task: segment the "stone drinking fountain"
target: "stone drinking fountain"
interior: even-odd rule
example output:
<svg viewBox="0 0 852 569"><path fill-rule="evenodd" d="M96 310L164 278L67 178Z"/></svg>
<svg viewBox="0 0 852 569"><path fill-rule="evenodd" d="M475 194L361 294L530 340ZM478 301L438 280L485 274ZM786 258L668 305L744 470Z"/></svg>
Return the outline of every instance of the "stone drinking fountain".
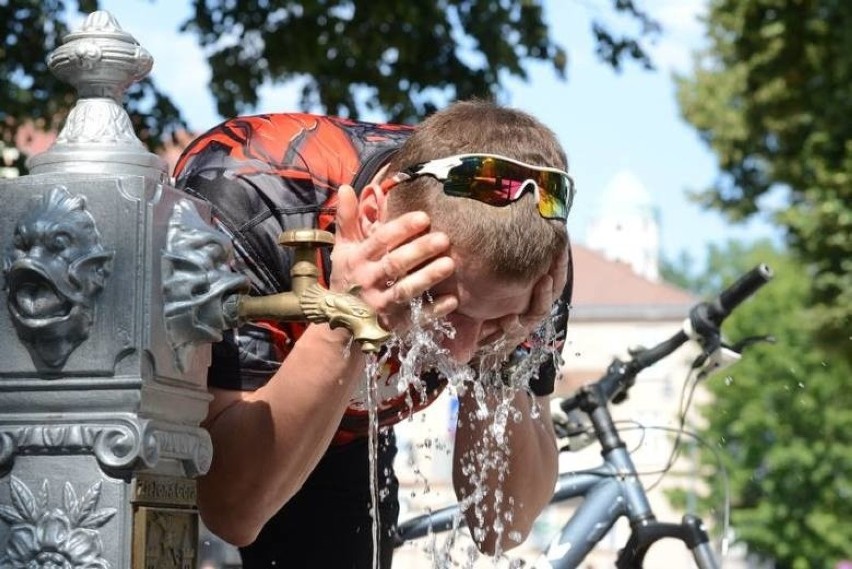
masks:
<svg viewBox="0 0 852 569"><path fill-rule="evenodd" d="M332 243L329 233L308 229L282 234L281 245L294 246L293 291L267 297L248 297L247 278L230 271L231 242L210 225L210 208L171 186L166 164L141 144L121 103L127 87L151 71L153 59L106 11L95 12L47 58L52 72L76 87L79 97L53 147L29 160L30 175L0 183L0 256L2 260L0 333L0 568L190 569L197 566L198 522L195 478L208 470L213 451L208 433L199 426L207 411L206 371L210 361L210 344L221 339L221 331L249 319L307 320L347 326L364 351L375 351L389 335L377 325L375 314L353 294L334 294L317 285L316 247Z"/></svg>

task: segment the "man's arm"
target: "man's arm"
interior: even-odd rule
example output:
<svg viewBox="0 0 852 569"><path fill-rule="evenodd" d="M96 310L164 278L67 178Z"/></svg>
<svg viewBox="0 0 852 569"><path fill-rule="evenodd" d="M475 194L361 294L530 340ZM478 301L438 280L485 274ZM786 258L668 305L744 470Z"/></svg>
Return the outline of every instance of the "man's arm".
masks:
<svg viewBox="0 0 852 569"><path fill-rule="evenodd" d="M215 534L236 545L250 544L268 521L300 488L327 449L364 370L365 360L358 345L350 345L350 332L321 325L309 325L275 374L263 387L253 392L232 392L211 389L214 397L204 424L213 440L214 458L209 472L199 479L199 508L205 523ZM407 302L452 274L455 264L446 254L449 243L445 234L429 233L429 216L415 211L384 223L371 224L369 233L360 230L355 192L346 185L339 190L336 242L332 252L331 288L338 292L360 285L362 298L376 310L385 327L402 323ZM444 298L431 307L438 316L454 310L458 302L453 298ZM388 266L406 275L392 288L387 287Z"/></svg>
<svg viewBox="0 0 852 569"><path fill-rule="evenodd" d="M214 397L205 425L213 441L213 461L209 473L199 479L199 508L205 523L213 532L234 545L246 545L252 542L268 519L298 490L327 449L364 368L364 357L357 348L347 349L350 336L346 331L332 331L325 325L311 325L295 344L290 354L267 384L254 392L212 390Z"/></svg>
<svg viewBox="0 0 852 569"><path fill-rule="evenodd" d="M477 411L479 405L474 396L474 386L470 386L460 398L453 470L454 487L461 503L466 506L465 515L472 534L481 551L491 554L514 547L525 540L536 518L551 499L558 473L558 450L549 407L549 397L557 371L554 365L540 367L534 394L519 389L508 404L510 408L504 439L498 442L491 430L495 422L494 412L502 395L485 393L485 406L490 412L488 417L478 418ZM499 336L507 346L515 346L546 318L554 318L553 325L562 330L567 324L567 307L570 302L573 276L570 248L566 248L535 286L533 299L526 314L506 318L497 323L497 330L483 341L488 342ZM557 342L552 349L560 349L561 342ZM521 421L513 420L520 413Z"/></svg>
<svg viewBox="0 0 852 569"><path fill-rule="evenodd" d="M558 472L558 452L547 397L534 397L524 391L517 391L510 407L520 412L523 418L516 423L510 415L507 421L504 443L495 445L495 435L489 431L495 420L493 415L483 419L476 419L477 403L470 388L459 400L459 415L454 454L453 481L459 500L464 504L470 503L465 512L467 522L480 550L493 556L498 550L508 550L524 541L528 535L536 518L549 502L553 492ZM496 406L496 395L489 395L487 405L492 411ZM475 499L468 498L482 490L481 496ZM538 413L533 413L533 405L537 406ZM496 462L484 466L484 462Z"/></svg>

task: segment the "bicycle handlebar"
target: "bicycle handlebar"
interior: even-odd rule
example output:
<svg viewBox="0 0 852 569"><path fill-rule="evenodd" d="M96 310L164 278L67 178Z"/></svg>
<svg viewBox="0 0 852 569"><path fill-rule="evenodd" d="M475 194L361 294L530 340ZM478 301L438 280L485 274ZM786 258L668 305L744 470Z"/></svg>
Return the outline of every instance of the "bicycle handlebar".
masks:
<svg viewBox="0 0 852 569"><path fill-rule="evenodd" d="M716 300L709 304L708 315L714 323L718 325L740 304L753 294L773 277L773 272L767 264L760 264L742 276L719 295Z"/></svg>
<svg viewBox="0 0 852 569"><path fill-rule="evenodd" d="M772 270L765 264L760 264L747 273L743 275L716 298L711 301L696 305L690 312L689 320L693 332L701 339L702 343L717 340L720 325L729 314L746 299L772 278L773 274Z"/></svg>
<svg viewBox="0 0 852 569"><path fill-rule="evenodd" d="M689 314L690 331L682 330L652 348L645 349L632 355L631 359L625 362L615 359L605 374L597 383L606 399L618 403L626 396L626 392L632 385L639 372L666 357L676 350L694 336L703 344L711 344L718 338L720 325L730 313L745 300L752 295L773 277L773 272L767 264L760 264L743 275L712 300L699 303L691 308ZM559 405L567 413L578 407L580 403L576 395L564 399Z"/></svg>

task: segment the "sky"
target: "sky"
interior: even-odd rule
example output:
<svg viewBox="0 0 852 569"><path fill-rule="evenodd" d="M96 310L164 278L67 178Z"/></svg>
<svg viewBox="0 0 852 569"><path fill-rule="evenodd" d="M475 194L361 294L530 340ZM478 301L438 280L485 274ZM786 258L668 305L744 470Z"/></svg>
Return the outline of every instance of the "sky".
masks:
<svg viewBox="0 0 852 569"><path fill-rule="evenodd" d="M545 0L545 18L556 41L568 51L567 80L560 80L550 65L529 64L527 81L509 80L503 103L528 111L553 129L566 150L578 191L568 225L574 241L582 243L590 221L604 210L603 196L609 182L618 174L629 173L642 183L658 213L661 229L661 255L670 261L686 251L700 266L706 258L707 245L734 239L751 240L767 236L778 239L778 234L764 218L757 218L745 225L730 225L719 213L705 211L687 198L687 192L708 188L718 174L715 158L693 129L680 116L675 97L674 73L688 74L692 65L692 53L703 44L703 27L699 20L707 0L641 0L637 3L661 22L665 32L649 50L658 70L652 73L630 64L619 74L596 59L590 22L592 17L608 18L618 26L619 20L611 16L611 0ZM190 1L102 0L101 4L154 58L153 78L185 114L191 130L201 132L221 121L206 87L211 73L193 36L178 33L178 27L190 14ZM286 85L261 88L261 102L254 112L284 112L297 110L297 88Z"/></svg>

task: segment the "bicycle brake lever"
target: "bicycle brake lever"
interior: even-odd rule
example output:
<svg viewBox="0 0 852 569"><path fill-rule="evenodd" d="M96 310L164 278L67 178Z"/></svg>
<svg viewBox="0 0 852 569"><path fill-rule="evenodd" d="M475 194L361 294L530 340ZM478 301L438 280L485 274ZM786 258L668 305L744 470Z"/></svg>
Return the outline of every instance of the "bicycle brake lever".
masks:
<svg viewBox="0 0 852 569"><path fill-rule="evenodd" d="M730 347L735 351L741 353L743 352L745 348L758 343L763 342L774 344L776 342L776 338L771 335L756 335L747 337L739 341Z"/></svg>
<svg viewBox="0 0 852 569"><path fill-rule="evenodd" d="M720 342L716 348L710 352L706 352L698 357L703 357L703 361L693 367L701 369L698 373L699 380L713 373L720 371L738 362L742 357L740 352Z"/></svg>
<svg viewBox="0 0 852 569"><path fill-rule="evenodd" d="M710 374L721 370L732 365L741 359L743 351L748 347L759 342L775 343L776 339L770 335L762 335L758 336L749 336L732 345L728 345L720 340L715 345L712 350L707 350L700 355L693 364L693 369L700 369L699 377L703 378Z"/></svg>

